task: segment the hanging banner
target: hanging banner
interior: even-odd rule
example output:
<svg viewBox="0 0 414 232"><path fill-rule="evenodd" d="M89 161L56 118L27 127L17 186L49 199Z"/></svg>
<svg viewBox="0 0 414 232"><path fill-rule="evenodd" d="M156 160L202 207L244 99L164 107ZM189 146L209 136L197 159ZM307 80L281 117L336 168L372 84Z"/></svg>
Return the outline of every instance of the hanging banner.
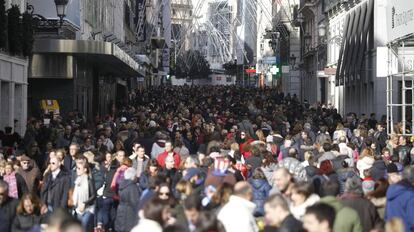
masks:
<svg viewBox="0 0 414 232"><path fill-rule="evenodd" d="M387 0L386 3L387 4L386 9L387 31L387 38L388 42L390 42L410 34L414 33L414 0Z"/></svg>
<svg viewBox="0 0 414 232"><path fill-rule="evenodd" d="M146 39L146 0L137 0L136 2L137 22L137 26L136 37L138 42L144 42Z"/></svg>

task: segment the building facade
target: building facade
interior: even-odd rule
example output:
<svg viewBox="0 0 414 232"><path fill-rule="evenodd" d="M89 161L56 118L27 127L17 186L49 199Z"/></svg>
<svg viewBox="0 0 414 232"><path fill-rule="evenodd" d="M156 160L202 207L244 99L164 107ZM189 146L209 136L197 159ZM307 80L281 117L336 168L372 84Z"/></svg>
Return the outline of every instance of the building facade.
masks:
<svg viewBox="0 0 414 232"><path fill-rule="evenodd" d="M379 116L386 114L385 99L385 80L376 78L376 60L374 40L374 0L365 0L359 1L356 0L352 1L326 1L326 11L328 19L328 29L326 39L328 46L328 67L335 69L335 88L329 87L330 91L334 90L335 100L335 106L339 111L343 115L349 112L354 112L358 114L366 114L375 113ZM332 76L328 78L332 81Z"/></svg>
<svg viewBox="0 0 414 232"><path fill-rule="evenodd" d="M87 0L83 1L73 0L67 5L67 14L61 27L51 26L40 27L36 28L33 55L30 60L29 73L29 115L39 115L38 102L44 99L58 100L63 115L76 109L90 119L97 115L102 116L111 113L114 105L121 105L126 103L131 79L146 76L146 68L143 62L137 57L139 50L135 49L138 45L135 38L136 24L136 1L127 0L123 1L111 0ZM45 17L52 21L57 19L55 8L53 0L32 0L28 3L34 6L34 13Z"/></svg>
<svg viewBox="0 0 414 232"><path fill-rule="evenodd" d="M27 79L27 71L28 63L27 59L15 57L0 53L0 110L1 108L0 117L0 130L2 130L6 127L12 127L13 131L23 135L26 129L27 115L27 90L28 86Z"/></svg>

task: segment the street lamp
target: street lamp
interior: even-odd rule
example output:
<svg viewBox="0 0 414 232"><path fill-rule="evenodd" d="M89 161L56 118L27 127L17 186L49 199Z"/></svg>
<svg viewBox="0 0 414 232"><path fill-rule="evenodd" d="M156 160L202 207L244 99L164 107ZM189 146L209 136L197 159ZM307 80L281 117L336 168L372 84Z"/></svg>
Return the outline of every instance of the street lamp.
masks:
<svg viewBox="0 0 414 232"><path fill-rule="evenodd" d="M70 0L56 0L54 1L56 6L57 15L60 19L60 23L62 26L63 22L63 19L66 15L66 11L67 5L69 1Z"/></svg>
<svg viewBox="0 0 414 232"><path fill-rule="evenodd" d="M324 24L323 22L319 24L318 27L318 33L319 37L325 37L326 33L326 27L325 22Z"/></svg>

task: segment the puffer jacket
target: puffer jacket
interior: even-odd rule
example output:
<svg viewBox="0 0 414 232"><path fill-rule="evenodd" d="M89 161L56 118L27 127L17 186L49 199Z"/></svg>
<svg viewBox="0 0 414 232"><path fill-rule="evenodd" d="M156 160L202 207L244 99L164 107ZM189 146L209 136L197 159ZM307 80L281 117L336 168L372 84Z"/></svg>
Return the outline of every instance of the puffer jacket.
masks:
<svg viewBox="0 0 414 232"><path fill-rule="evenodd" d="M254 211L254 216L258 217L259 216L263 216L264 214L264 203L267 198L272 187L269 184L266 179L254 179L252 178L247 181L251 184L251 185L253 189L253 195L252 202L256 204L256 207Z"/></svg>
<svg viewBox="0 0 414 232"><path fill-rule="evenodd" d="M115 227L116 231L120 232L127 231L131 231L133 227L137 224L138 220L138 213L139 193L137 185L133 181L129 180L124 180L120 182L119 189L119 193L120 199L115 222Z"/></svg>
<svg viewBox="0 0 414 232"><path fill-rule="evenodd" d="M300 161L294 158L291 157L287 157L283 159L278 163L278 167L283 167L289 170L290 173L292 173L294 178L298 181L302 181L306 182L307 180L307 174L305 168L301 163Z"/></svg>
<svg viewBox="0 0 414 232"><path fill-rule="evenodd" d="M406 232L410 231L414 231L414 207L412 207L414 204L414 186L406 181L401 181L401 182L389 186L386 195L386 201L387 201L386 205L384 218L386 221L394 217L400 218L404 223L405 230Z"/></svg>
<svg viewBox="0 0 414 232"><path fill-rule="evenodd" d="M352 176L357 176L357 174L354 170L353 168L343 168L336 171L336 172L338 176L338 181L340 189L340 192L341 194L344 193L345 188L345 184L347 180L348 179L354 177Z"/></svg>

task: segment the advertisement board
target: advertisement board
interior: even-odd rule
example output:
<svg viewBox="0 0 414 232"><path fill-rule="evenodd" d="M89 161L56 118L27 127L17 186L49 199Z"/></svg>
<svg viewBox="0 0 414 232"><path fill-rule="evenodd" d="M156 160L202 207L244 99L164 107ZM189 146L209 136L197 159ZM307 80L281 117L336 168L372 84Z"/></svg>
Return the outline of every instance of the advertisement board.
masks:
<svg viewBox="0 0 414 232"><path fill-rule="evenodd" d="M410 34L414 33L414 0L386 0L386 10L387 32L387 43Z"/></svg>

